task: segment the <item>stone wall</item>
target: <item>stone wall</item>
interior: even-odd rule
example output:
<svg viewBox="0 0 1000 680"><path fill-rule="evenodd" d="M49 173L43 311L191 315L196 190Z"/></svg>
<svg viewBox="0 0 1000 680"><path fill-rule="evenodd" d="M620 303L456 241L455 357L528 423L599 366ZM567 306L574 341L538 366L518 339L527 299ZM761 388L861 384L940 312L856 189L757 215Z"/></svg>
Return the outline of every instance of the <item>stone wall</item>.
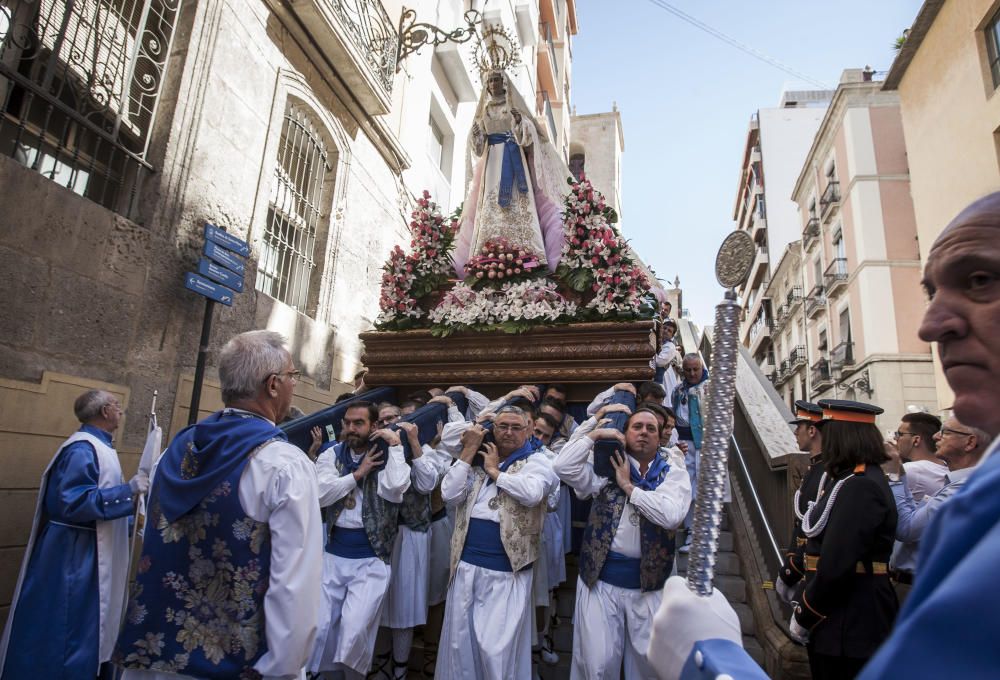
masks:
<svg viewBox="0 0 1000 680"><path fill-rule="evenodd" d="M154 390L158 391L158 415L165 434L176 433L186 422L205 299L183 288L183 273L197 267L204 222L213 222L252 243L245 288L232 307L216 306L201 413L220 406L214 354L233 334L255 328L270 328L288 336L295 363L305 374L296 389L296 404L311 413L347 390L360 361L359 332L369 329L376 314L381 266L393 245L406 241L410 194L399 177L406 160L392 134L362 113L330 71L318 68L264 0L228 0L224 2L183 3L148 159L155 169L143 190L139 212L133 222L77 195L9 158L0 157L0 184L7 199L0 220L0 283L6 298L0 318L0 467L18 470L0 480L0 608L9 604L27 536L41 472L62 440L78 426L72 416L72 399L89 386L105 387L127 399L127 417L115 440L127 475L131 475L145 438L147 413ZM255 290L256 262L264 233L282 123L289 99L309 107L328 147L332 179L322 207L311 308L301 312Z"/></svg>

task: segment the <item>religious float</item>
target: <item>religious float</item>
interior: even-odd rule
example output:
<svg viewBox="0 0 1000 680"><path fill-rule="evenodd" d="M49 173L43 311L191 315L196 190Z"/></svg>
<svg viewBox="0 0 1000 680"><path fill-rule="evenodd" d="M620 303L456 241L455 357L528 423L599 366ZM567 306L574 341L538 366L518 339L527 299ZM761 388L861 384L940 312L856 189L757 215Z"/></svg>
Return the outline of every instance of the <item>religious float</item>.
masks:
<svg viewBox="0 0 1000 680"><path fill-rule="evenodd" d="M384 267L376 330L362 334L367 385L422 386L468 384L491 393L511 384L557 382L571 385L570 399L586 399L613 382L644 380L654 376L648 361L657 349L654 319L660 286L618 231L616 212L586 177L574 178L506 73L517 58L516 47L502 29L488 28L476 56L484 85L468 138L468 190L464 204L454 215L445 215L426 190L417 200L410 224L411 240L408 251L396 246Z"/></svg>

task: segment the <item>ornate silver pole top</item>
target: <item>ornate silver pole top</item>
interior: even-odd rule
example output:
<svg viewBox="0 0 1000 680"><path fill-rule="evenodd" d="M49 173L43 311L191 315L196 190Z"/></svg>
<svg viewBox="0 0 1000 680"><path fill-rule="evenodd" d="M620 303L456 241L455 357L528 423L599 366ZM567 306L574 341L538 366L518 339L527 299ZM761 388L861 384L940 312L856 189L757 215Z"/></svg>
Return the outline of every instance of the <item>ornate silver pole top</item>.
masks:
<svg viewBox="0 0 1000 680"><path fill-rule="evenodd" d="M687 574L688 587L699 595L706 596L711 594L727 476L728 445L731 436L735 391L736 368L740 308L736 299L735 287L743 283L749 274L754 260L754 245L747 232L737 231L728 235L720 247L716 261L716 274L718 282L727 289L724 301L716 307L710 380L708 384L708 403L698 477L692 533L692 543Z"/></svg>

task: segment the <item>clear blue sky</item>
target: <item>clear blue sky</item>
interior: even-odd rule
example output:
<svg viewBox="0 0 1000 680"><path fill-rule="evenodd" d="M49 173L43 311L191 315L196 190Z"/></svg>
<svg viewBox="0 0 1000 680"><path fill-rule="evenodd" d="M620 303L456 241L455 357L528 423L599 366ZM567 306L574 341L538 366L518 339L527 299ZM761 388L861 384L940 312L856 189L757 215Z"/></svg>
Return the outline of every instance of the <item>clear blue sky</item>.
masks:
<svg viewBox="0 0 1000 680"><path fill-rule="evenodd" d="M623 119L625 146L623 165L623 223L625 234L662 280L672 281L678 274L693 321L710 326L723 291L714 280L714 257L724 236L735 227L732 217L742 149L750 115L758 109L777 106L783 88L815 88L724 43L645 0L577 0L579 31L573 43L572 103L580 114L607 111L616 100ZM894 56L893 41L914 22L921 0L843 0L823 2L812 0L668 0L669 4L739 41L833 88L843 69L871 66L878 71L888 70Z"/></svg>

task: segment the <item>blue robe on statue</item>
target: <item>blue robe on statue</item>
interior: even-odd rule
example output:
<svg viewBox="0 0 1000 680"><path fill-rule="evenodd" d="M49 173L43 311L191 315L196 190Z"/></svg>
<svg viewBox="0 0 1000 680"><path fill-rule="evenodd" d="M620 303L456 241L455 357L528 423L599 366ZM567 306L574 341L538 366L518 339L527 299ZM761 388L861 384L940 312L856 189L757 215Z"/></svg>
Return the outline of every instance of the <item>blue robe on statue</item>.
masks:
<svg viewBox="0 0 1000 680"><path fill-rule="evenodd" d="M64 448L51 466L46 478L37 532L11 620L6 654L2 667L2 680L94 680L99 666L99 601L96 522L128 517L133 511L132 493L128 484L98 488L99 472L96 450L89 442L77 441ZM81 429L111 446L111 434L85 424Z"/></svg>

